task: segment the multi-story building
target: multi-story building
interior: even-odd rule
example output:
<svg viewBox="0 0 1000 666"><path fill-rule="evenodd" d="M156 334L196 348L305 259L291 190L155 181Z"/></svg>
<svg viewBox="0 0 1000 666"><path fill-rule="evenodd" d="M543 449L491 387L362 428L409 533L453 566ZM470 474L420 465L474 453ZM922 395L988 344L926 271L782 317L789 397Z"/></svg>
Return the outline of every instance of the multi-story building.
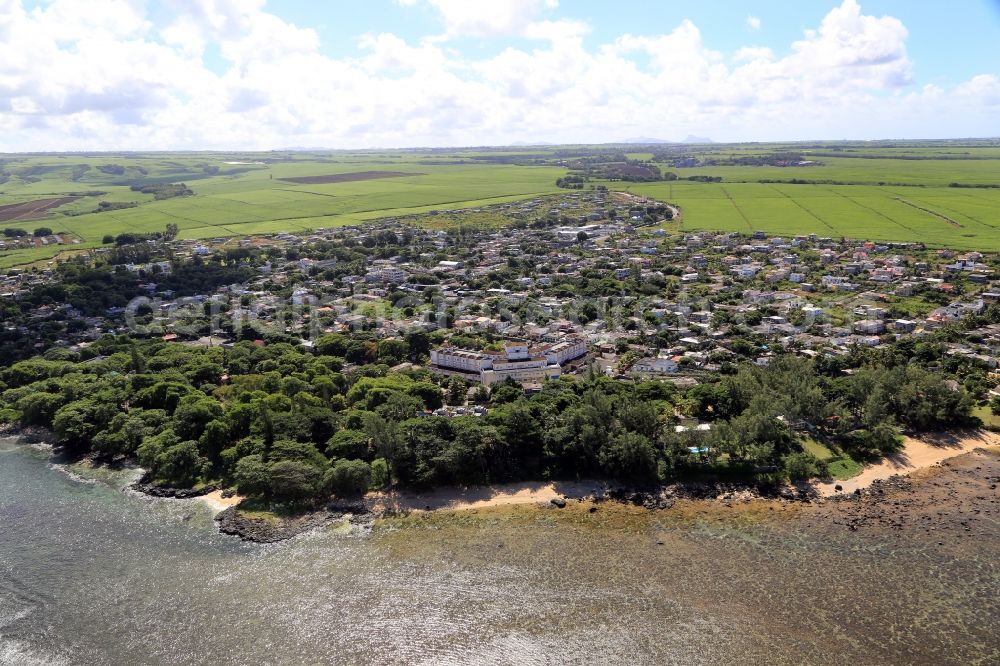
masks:
<svg viewBox="0 0 1000 666"><path fill-rule="evenodd" d="M580 338L572 338L549 345L543 345L533 348L523 342L508 342L503 352L477 352L450 347L431 351L431 370L444 374L457 374L488 386L511 378L521 384L536 383L560 377L562 364L585 355L587 350L586 341Z"/></svg>

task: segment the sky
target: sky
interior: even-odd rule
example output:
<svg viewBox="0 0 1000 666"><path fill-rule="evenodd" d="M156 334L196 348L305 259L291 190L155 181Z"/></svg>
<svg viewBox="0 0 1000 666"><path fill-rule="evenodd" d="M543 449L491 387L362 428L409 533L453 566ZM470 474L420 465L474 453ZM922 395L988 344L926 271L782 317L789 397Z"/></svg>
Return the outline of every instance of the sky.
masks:
<svg viewBox="0 0 1000 666"><path fill-rule="evenodd" d="M0 0L0 151L155 150L266 150L292 147L357 148L619 142L642 137L676 141L695 136L720 141L994 137L1000 133L1000 0L709 0L323 0Z"/></svg>

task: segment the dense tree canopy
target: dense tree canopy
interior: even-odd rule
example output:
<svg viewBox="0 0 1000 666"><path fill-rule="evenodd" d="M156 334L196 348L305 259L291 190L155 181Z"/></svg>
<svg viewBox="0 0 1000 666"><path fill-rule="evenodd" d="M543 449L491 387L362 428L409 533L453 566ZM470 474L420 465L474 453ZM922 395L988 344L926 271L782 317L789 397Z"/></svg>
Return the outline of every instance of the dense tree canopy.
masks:
<svg viewBox="0 0 1000 666"><path fill-rule="evenodd" d="M621 382L599 375L550 381L529 398L514 384L501 384L474 396L490 406L486 416L434 417L433 409L466 401L467 383L416 369L388 370L388 366L425 347L421 335L376 343L373 357L347 367L343 358L359 339L336 334L323 337L312 351L283 342L262 345L242 341L225 350L107 336L94 343L85 359L73 354L20 361L0 371L0 420L50 427L65 447L106 457L136 456L159 483L178 487L218 481L236 485L242 494L288 503L317 502L332 495L350 497L389 484L423 488L446 484L478 484L528 479L604 477L632 484L648 484L721 465L747 475L770 469L794 479L823 474L825 465L802 451L799 441L803 433L830 438L858 456L883 454L897 446L899 428L924 430L948 427L968 417L972 404L967 390L927 367L940 357L929 353L927 366L913 349L860 351L835 364L778 354L767 368L745 364L684 391L658 381ZM694 428L693 417L709 427Z"/></svg>

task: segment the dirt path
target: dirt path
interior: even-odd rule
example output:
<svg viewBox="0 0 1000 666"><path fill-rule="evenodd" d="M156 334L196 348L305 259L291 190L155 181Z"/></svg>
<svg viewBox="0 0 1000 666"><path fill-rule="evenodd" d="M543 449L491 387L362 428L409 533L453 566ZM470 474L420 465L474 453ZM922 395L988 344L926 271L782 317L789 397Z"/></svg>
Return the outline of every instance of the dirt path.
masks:
<svg viewBox="0 0 1000 666"><path fill-rule="evenodd" d="M888 457L876 464L866 467L860 474L848 480L814 484L821 496L830 496L842 493L852 493L857 489L868 488L876 479L885 479L898 474L908 474L916 470L931 467L947 459L970 452L979 447L1000 447L1000 435L984 430L975 430L922 436L918 439L906 437L903 449L898 453ZM840 485L843 490L836 490L836 485Z"/></svg>

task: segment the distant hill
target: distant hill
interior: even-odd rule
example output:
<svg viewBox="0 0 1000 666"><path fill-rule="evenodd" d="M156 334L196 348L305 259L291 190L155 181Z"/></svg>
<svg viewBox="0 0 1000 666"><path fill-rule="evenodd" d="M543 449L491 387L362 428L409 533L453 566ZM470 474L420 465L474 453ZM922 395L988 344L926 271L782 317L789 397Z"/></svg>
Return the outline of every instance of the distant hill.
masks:
<svg viewBox="0 0 1000 666"><path fill-rule="evenodd" d="M681 142L687 144L709 144L714 143L711 138L704 137L700 137L689 135Z"/></svg>

